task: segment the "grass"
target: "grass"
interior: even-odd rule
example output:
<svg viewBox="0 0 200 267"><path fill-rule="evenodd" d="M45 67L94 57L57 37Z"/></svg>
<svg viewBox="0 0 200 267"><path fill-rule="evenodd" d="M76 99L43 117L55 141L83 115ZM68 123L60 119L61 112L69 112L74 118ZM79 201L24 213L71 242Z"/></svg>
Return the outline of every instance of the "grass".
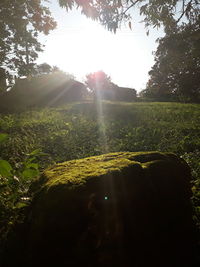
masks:
<svg viewBox="0 0 200 267"><path fill-rule="evenodd" d="M1 148L0 156L14 163L23 160L24 155L38 148L49 155L46 159L41 162L44 167L54 162L58 162L95 155L108 152L123 151L151 151L153 150L175 152L179 155L200 150L200 112L199 105L191 104L165 103L114 103L104 102L102 106L102 113L98 115L98 111L92 103L74 103L61 108L56 108L40 109L23 112L19 114L12 114L0 115L0 131L9 134L9 139Z"/></svg>

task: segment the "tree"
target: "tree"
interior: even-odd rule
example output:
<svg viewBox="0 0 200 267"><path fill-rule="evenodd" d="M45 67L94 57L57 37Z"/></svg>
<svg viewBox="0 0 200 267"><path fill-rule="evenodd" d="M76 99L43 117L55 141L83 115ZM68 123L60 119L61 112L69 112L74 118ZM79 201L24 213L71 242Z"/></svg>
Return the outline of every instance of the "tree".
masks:
<svg viewBox="0 0 200 267"><path fill-rule="evenodd" d="M101 71L96 71L98 72L91 73L87 75L86 76L86 86L90 89L94 96L94 100L96 101L100 99L102 99L101 92L103 89L107 88L107 89L112 86L111 80L110 78L105 72Z"/></svg>
<svg viewBox="0 0 200 267"><path fill-rule="evenodd" d="M0 91L1 91L5 90L7 86L6 81L6 74L4 69L2 68L0 68Z"/></svg>
<svg viewBox="0 0 200 267"><path fill-rule="evenodd" d="M71 9L75 7L81 8L81 12L88 17L98 21L108 29L108 30L116 32L116 31L120 26L123 21L128 22L131 29L131 16L133 15L133 11L136 6L139 9L140 13L143 17L143 21L146 27L152 26L155 27L160 27L162 24L166 30L168 30L183 19L189 20L190 22L195 20L200 13L200 2L197 0L165 0L167 1L159 0L111 0L113 1L107 0L59 0L60 6L66 8L67 10Z"/></svg>
<svg viewBox="0 0 200 267"><path fill-rule="evenodd" d="M34 61L38 56L38 52L42 52L42 46L38 39L38 34L40 33L47 34L56 27L56 23L52 17L49 9L41 4L41 0L34 1L30 0L1 0L0 3L0 67L5 69L7 75L13 71L17 75L21 76L30 74L34 68Z"/></svg>
<svg viewBox="0 0 200 267"><path fill-rule="evenodd" d="M136 97L136 90L131 88L123 87L121 87L111 81L111 79L105 72L101 71L96 71L98 72L91 73L87 75L86 76L86 80L85 84L90 90L93 94L95 103L96 102L100 102L100 100L121 101L135 101Z"/></svg>
<svg viewBox="0 0 200 267"><path fill-rule="evenodd" d="M200 15L199 18L194 24L189 24L179 27L172 33L167 35L163 38L159 39L159 45L155 54L155 63L150 72L149 71L150 78L148 82L146 91L144 95L160 99L167 99L174 98L185 101L200 101L200 29Z"/></svg>
<svg viewBox="0 0 200 267"><path fill-rule="evenodd" d="M1 94L0 99L0 112L11 112L21 110L32 107L57 106L65 104L66 102L75 101L82 101L87 93L86 86L82 83L76 81L73 75L69 73L66 73L60 70L48 73L43 73L26 78L17 78L11 90Z"/></svg>
<svg viewBox="0 0 200 267"><path fill-rule="evenodd" d="M37 74L48 74L52 72L53 70L53 68L47 63L43 63L41 64L36 66L36 70Z"/></svg>
<svg viewBox="0 0 200 267"><path fill-rule="evenodd" d="M96 71L98 72L91 73L87 75L86 76L86 84L91 91L95 91L96 90L101 89L106 86L110 84L111 83L111 79L110 78L105 72L101 71Z"/></svg>

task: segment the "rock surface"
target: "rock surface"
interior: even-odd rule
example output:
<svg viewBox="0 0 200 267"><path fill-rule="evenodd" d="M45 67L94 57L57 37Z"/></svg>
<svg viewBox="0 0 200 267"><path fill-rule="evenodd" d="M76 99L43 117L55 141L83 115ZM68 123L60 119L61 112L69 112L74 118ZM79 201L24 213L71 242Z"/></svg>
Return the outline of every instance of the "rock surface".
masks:
<svg viewBox="0 0 200 267"><path fill-rule="evenodd" d="M192 254L193 234L192 214L190 200L191 195L190 176L190 170L186 163L175 155L170 153L146 152L118 152L77 160L70 161L58 164L46 170L35 185L36 193L26 220L26 234L24 258L24 265L29 266L130 266L163 266L190 266Z"/></svg>

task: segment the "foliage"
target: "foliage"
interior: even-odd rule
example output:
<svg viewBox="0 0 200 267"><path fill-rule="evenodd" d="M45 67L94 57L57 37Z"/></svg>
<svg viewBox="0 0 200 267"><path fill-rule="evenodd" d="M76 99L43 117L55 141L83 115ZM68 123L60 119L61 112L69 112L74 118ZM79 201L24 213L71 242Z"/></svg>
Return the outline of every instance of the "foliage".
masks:
<svg viewBox="0 0 200 267"><path fill-rule="evenodd" d="M4 69L2 68L0 68L0 91L2 91L6 89L7 87L6 78L6 74Z"/></svg>
<svg viewBox="0 0 200 267"><path fill-rule="evenodd" d="M120 26L123 21L129 22L129 27L132 28L131 21L131 16L136 6L139 10L140 14L144 17L143 21L146 27L152 26L157 27L164 26L166 30L170 29L172 27L177 23L183 19L191 21L195 20L198 16L200 12L200 5L199 1L193 0L169 0L165 1L161 0L153 0L149 1L139 0L112 0L114 1L104 0L58 0L61 7L66 8L67 10L71 9L75 7L81 8L81 12L88 17L98 21L108 29L108 30L116 32L116 31Z"/></svg>
<svg viewBox="0 0 200 267"><path fill-rule="evenodd" d="M38 52L42 52L42 44L37 40L40 33L47 34L56 27L56 23L52 17L50 11L45 5L46 0L39 0L35 1L29 0L21 0L17 1L7 0L1 0L0 5L0 65L1 69L0 78L0 89L5 89L5 77L11 78L10 73L12 72L19 76L28 76L35 73L34 62L38 56ZM82 13L91 18L98 21L108 29L115 32L119 28L122 21L128 21L130 29L132 27L130 19L135 7L137 7L143 19L146 27L152 26L157 27L163 25L167 31L173 28L175 24L184 18L193 23L199 17L199 1L193 0L170 0L166 1L156 0L151 1L137 0L115 0L111 1L105 0L58 0L60 6L68 10L74 7L81 8Z"/></svg>
<svg viewBox="0 0 200 267"><path fill-rule="evenodd" d="M8 74L12 71L16 74L21 76L30 74L32 72L34 65L34 60L38 57L38 52L42 51L42 46L38 39L39 33L47 34L56 27L56 23L53 19L49 10L46 6L42 5L41 0L34 1L30 0L20 0L16 1L10 0L1 0L0 3L0 65Z"/></svg>
<svg viewBox="0 0 200 267"><path fill-rule="evenodd" d="M159 100L163 99L168 100L174 99L186 102L191 101L196 102L200 101L200 48L199 44L200 40L200 16L199 19L195 24L189 24L174 30L173 34L168 34L163 38L159 39L159 45L155 54L155 63L150 72L150 78L147 85L147 89L143 93L144 96L151 97Z"/></svg>
<svg viewBox="0 0 200 267"><path fill-rule="evenodd" d="M31 76L40 76L46 74L51 74L55 73L68 76L68 79L75 79L74 75L67 73L63 71L58 67L56 66L52 66L49 64L45 62L44 63L37 65L35 63L34 69L32 74L34 74Z"/></svg>
<svg viewBox="0 0 200 267"><path fill-rule="evenodd" d="M96 71L98 72L91 73L87 75L86 74L86 79L85 83L88 88L90 89L94 96L94 100L97 101L101 98L102 98L102 96L101 92L104 90L108 90L114 85L111 83L111 79L105 72L101 71Z"/></svg>
<svg viewBox="0 0 200 267"><path fill-rule="evenodd" d="M58 104L62 104L76 99L81 100L81 93L86 91L85 85L74 80L74 76L70 74L65 73L62 71L53 71L53 69L51 73L39 74L36 76L21 79L21 78L16 79L16 83L15 84L10 91L6 92L1 96L0 101L0 108L1 112L10 111L18 111L23 110L27 108L33 107L57 106Z"/></svg>
<svg viewBox="0 0 200 267"><path fill-rule="evenodd" d="M194 210L194 219L199 229L200 229L200 160L199 162L200 156L200 150L195 150L194 152L184 153L182 156L185 161L186 161L191 168L192 172L193 182L192 181L193 187L192 186L193 195L192 199Z"/></svg>
<svg viewBox="0 0 200 267"><path fill-rule="evenodd" d="M7 233L14 223L19 222L24 218L21 217L20 210L28 204L30 200L30 196L28 193L29 187L34 178L38 177L40 170L39 172L38 158L44 155L38 148L29 154L27 154L22 162L17 162L13 168L7 160L0 159L0 237L4 239ZM0 134L0 145L5 142L8 137L6 134Z"/></svg>
<svg viewBox="0 0 200 267"><path fill-rule="evenodd" d="M51 73L53 68L47 63L44 63L37 65L36 70L37 74L41 75L42 74L47 74Z"/></svg>
<svg viewBox="0 0 200 267"><path fill-rule="evenodd" d="M123 101L129 102L136 101L137 99L137 91L135 89L126 87L122 87L115 85L113 87L113 91L115 92L115 96L112 100L112 98L109 99L108 97L108 100Z"/></svg>
<svg viewBox="0 0 200 267"><path fill-rule="evenodd" d="M111 85L111 79L105 72L101 71L96 71L98 72L91 73L87 75L86 76L86 82L85 82L88 87L91 91L95 91L102 88L107 87Z"/></svg>
<svg viewBox="0 0 200 267"><path fill-rule="evenodd" d="M198 104L159 103L130 103L102 102L102 112L99 114L94 103L89 103L71 104L58 108L37 109L14 114L5 114L0 115L0 130L9 134L6 144L1 147L0 156L5 159L10 159L14 163L19 160L23 161L24 155L37 148L49 154L53 160L57 162L99 154L106 152L121 151L150 151L154 150L175 152L181 155L187 152L192 152L200 148L200 129L199 122L200 112Z"/></svg>
<svg viewBox="0 0 200 267"><path fill-rule="evenodd" d="M87 75L86 74L86 79L85 83L92 93L94 97L95 102L99 102L100 99L106 100L117 101L125 101L129 102L137 100L136 99L136 90L132 88L122 87L120 87L112 82L111 83L111 79L105 72L101 71L96 71L98 72L91 73Z"/></svg>

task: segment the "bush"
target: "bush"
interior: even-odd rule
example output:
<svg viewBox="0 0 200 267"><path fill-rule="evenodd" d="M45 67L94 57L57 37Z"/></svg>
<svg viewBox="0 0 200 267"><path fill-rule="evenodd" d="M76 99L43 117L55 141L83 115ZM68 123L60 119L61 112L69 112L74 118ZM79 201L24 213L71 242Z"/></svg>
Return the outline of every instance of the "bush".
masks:
<svg viewBox="0 0 200 267"><path fill-rule="evenodd" d="M9 231L16 222L21 222L23 219L22 213L20 212L29 202L31 197L28 193L29 187L32 182L34 178L38 177L40 170L39 172L38 158L44 155L40 150L35 150L25 156L24 161L16 163L14 167L6 160L0 158L0 237L1 241L6 239L6 236ZM7 136L6 134L0 134L0 143L6 142Z"/></svg>

